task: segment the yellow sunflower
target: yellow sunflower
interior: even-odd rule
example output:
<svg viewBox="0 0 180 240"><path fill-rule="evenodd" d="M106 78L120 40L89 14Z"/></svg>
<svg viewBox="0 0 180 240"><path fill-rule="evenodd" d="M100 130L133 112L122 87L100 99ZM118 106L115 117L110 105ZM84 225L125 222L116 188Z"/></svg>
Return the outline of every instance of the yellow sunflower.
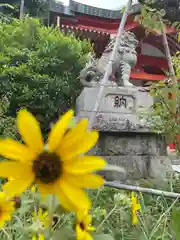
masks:
<svg viewBox="0 0 180 240"><path fill-rule="evenodd" d="M5 194L6 193L0 192L0 227L1 229L4 225L6 221L10 221L12 217L12 213L15 211L14 202L10 200L9 199Z"/></svg>
<svg viewBox="0 0 180 240"><path fill-rule="evenodd" d="M104 184L103 178L98 175L92 173L92 172L103 169L105 166L105 161L99 157L93 156L83 156L83 154L89 151L96 143L98 139L98 133L95 131L87 131L88 121L87 119L82 119L71 129L67 129L72 120L74 114L72 110L63 115L52 128L46 144L44 145L42 136L39 124L31 113L24 109L25 110L20 110L17 116L17 127L26 145L22 144L11 139L0 140L0 155L12 160L0 163L0 177L12 179L3 186L3 190L8 194L13 195L19 195L34 183L37 184L38 190L42 195L53 194L57 195L62 205L67 209L75 212L79 207L85 209L90 209L91 203L83 188L97 188Z"/></svg>
<svg viewBox="0 0 180 240"><path fill-rule="evenodd" d="M134 193L133 191L131 195L132 207L132 224L135 225L138 223L138 219L137 214L140 209L141 211L141 205L138 203L137 198Z"/></svg>
<svg viewBox="0 0 180 240"><path fill-rule="evenodd" d="M97 229L92 226L91 227L92 220L92 216L88 214L88 211L83 211L85 212L78 212L77 215L76 233L76 239L79 240L93 240L93 239L89 232L95 231Z"/></svg>

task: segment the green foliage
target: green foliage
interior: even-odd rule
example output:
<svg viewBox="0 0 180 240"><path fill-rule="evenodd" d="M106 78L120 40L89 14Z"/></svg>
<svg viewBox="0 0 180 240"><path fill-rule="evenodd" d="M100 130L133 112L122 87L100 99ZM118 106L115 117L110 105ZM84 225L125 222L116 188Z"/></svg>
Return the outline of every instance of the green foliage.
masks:
<svg viewBox="0 0 180 240"><path fill-rule="evenodd" d="M71 229L67 228L68 229L64 228L61 228L54 232L52 239L55 240L63 239L64 240L76 240L76 238L75 234Z"/></svg>
<svg viewBox="0 0 180 240"><path fill-rule="evenodd" d="M180 74L180 56L178 52L177 55L171 59L171 55L167 56L168 65L172 67L168 70L170 71L169 75L172 77L173 85L167 85L163 83L153 84L151 90L151 94L156 100L151 113L147 117L149 122L151 122L153 129L156 133L160 133L166 136L167 142L170 143L174 142L178 144L177 136L180 132L179 122L180 110L178 106L176 114L174 114L176 108L180 103L180 96L179 85L176 86L174 72L173 70L173 64L175 65L177 78L179 78ZM158 32L162 34L164 39L166 38L166 34L163 25L169 22L164 19L164 16L166 16L166 13L164 9L159 10L151 7L152 1L146 0L143 6L141 11L141 15L137 17L138 21L145 27L147 35L150 32ZM169 99L169 96L174 94L176 87L178 88L176 95L176 100L173 98ZM168 51L168 45L163 42L167 54Z"/></svg>
<svg viewBox="0 0 180 240"><path fill-rule="evenodd" d="M4 98L8 104L4 113L3 111L3 119L14 118L16 117L16 112L21 108L26 108L32 112L38 119L41 123L44 131L47 131L49 127L48 122L56 121L61 113L74 106L76 98L81 90L81 86L78 80L79 72L84 66L87 54L91 49L90 44L86 41L81 42L77 40L72 36L65 36L59 29L47 28L41 25L39 20L31 18L25 18L24 21L13 20L12 24L8 24L4 23L0 25L0 34L1 38L0 45L0 98L1 104ZM7 124L2 124L0 128L5 129ZM3 130L0 134L4 134Z"/></svg>
<svg viewBox="0 0 180 240"><path fill-rule="evenodd" d="M174 1L170 0L171 1L165 0L160 0L162 1L156 0L137 0L143 5L144 5L152 11L153 8L154 13L155 11L158 16L160 12L163 22L166 18L166 20L169 24L169 25L173 24L171 25L178 28L180 27L179 20L180 20L179 15L178 1Z"/></svg>
<svg viewBox="0 0 180 240"><path fill-rule="evenodd" d="M111 235L107 234L94 234L93 236L93 240L113 240L113 237Z"/></svg>
<svg viewBox="0 0 180 240"><path fill-rule="evenodd" d="M172 226L176 234L176 239L180 239L180 208L174 207L172 213Z"/></svg>
<svg viewBox="0 0 180 240"><path fill-rule="evenodd" d="M27 13L31 16L38 17L44 13L47 12L49 3L49 0L27 0L29 1L25 1L25 13Z"/></svg>
<svg viewBox="0 0 180 240"><path fill-rule="evenodd" d="M47 12L48 6L48 0L25 0L24 3L24 8L25 14L27 14L31 16L38 17L46 12ZM10 5L13 5L14 7L14 11L10 13L13 13L13 17L15 17L19 18L19 14L21 1L19 0L6 0L5 2Z"/></svg>
<svg viewBox="0 0 180 240"><path fill-rule="evenodd" d="M162 240L179 239L179 217L180 204L177 199L169 199L162 196L154 196L150 194L143 194L141 193L137 194L138 200L143 207L141 212L139 212L138 217L139 221L137 225L132 225L131 214L131 194L125 191L105 187L98 190L89 191L89 194L93 202L93 207L91 211L93 219L93 226L96 227L96 231L92 233L93 240L121 240L157 240L164 239ZM4 231L0 231L0 239L5 240L9 237L9 239L24 240L31 240L33 233L43 232L45 237L48 230L43 228L43 225L33 221L32 217L32 213L40 208L45 212L49 206L45 207L43 199L38 192L32 192L28 190L23 194L21 196L21 208L15 212L12 221L7 223L4 227ZM53 234L52 239L75 240L75 234L74 229L75 217L73 213L62 212L58 212L55 209L54 216L56 219L53 229ZM180 176L174 175L172 179L163 183L168 191L174 192L179 188ZM156 182L156 187L159 188L159 182ZM154 184L152 187L155 188Z"/></svg>
<svg viewBox="0 0 180 240"><path fill-rule="evenodd" d="M0 3L0 8L7 8L14 9L14 7L12 5L4 3L2 3L1 5Z"/></svg>
<svg viewBox="0 0 180 240"><path fill-rule="evenodd" d="M143 2L143 6L141 9L141 14L136 16L136 20L138 21L145 27L146 31L147 34L154 31L155 33L155 30L161 32L162 27L162 23L163 23L176 28L180 28L180 24L179 21L170 21L170 19L168 17L167 6L166 9L164 4L164 8L156 8L156 2L158 2L159 1L149 0L145 0L141 2Z"/></svg>
<svg viewBox="0 0 180 240"><path fill-rule="evenodd" d="M177 137L180 133L180 107L179 109L180 103L180 87L179 82L176 87L178 87L175 94L174 90L172 83L167 84L160 82L157 84L153 84L150 92L154 99L156 100L153 107L152 112L146 116L148 120L148 121L152 123L153 129L156 133L160 133L166 136L167 142L170 143L175 143L177 148L177 152L180 153L180 142ZM180 54L177 52L176 56L173 57L173 62L176 72L177 79L179 79L180 77ZM175 95L176 94L176 99L172 97L174 93ZM176 115L173 111L173 109L176 109Z"/></svg>
<svg viewBox="0 0 180 240"><path fill-rule="evenodd" d="M5 22L9 22L10 21L10 17L9 14L6 14L6 11L10 11L8 10L13 11L14 10L14 6L7 3L1 3L0 6L0 23Z"/></svg>
<svg viewBox="0 0 180 240"><path fill-rule="evenodd" d="M172 110L173 108L174 110L175 103L178 107L180 103L180 95L179 86L176 95L176 101L172 98L169 96L173 96L174 90L172 86L166 86L165 84L159 83L161 84L153 84L150 92L152 96L155 100L155 102L151 112L145 116L150 123L152 124L152 130L157 133L159 134L159 133L165 136L168 143L173 143L173 142L177 144L178 151L179 147L179 142L177 136L180 132L180 127L179 123L180 119L180 110L177 106L177 111L175 115Z"/></svg>
<svg viewBox="0 0 180 240"><path fill-rule="evenodd" d="M52 239L53 240L57 240L61 239L66 240L75 240L77 239L76 236L75 232L68 228L61 228L54 232ZM111 235L107 234L92 234L93 240L114 240L114 239Z"/></svg>
<svg viewBox="0 0 180 240"><path fill-rule="evenodd" d="M14 118L10 116L6 116L9 105L10 104L7 98L5 97L4 96L1 100L0 111L0 136L9 137L11 137L15 138L17 134L15 126L15 120Z"/></svg>
<svg viewBox="0 0 180 240"><path fill-rule="evenodd" d="M161 20L165 15L166 14L164 9L159 10L159 11L156 9L151 7L147 4L149 1L150 0L146 1L141 9L141 14L136 16L136 20L139 21L140 24L144 26L145 29L147 34L154 31L160 31L161 33L162 25ZM163 22L167 22L165 23L169 22L167 20Z"/></svg>
<svg viewBox="0 0 180 240"><path fill-rule="evenodd" d="M177 79L180 79L180 52L177 52L175 56L173 57L173 61L174 67L175 65ZM179 43L180 41L180 35L178 32L178 39L177 37Z"/></svg>
<svg viewBox="0 0 180 240"><path fill-rule="evenodd" d="M110 188L105 187L98 192L92 192L93 208L93 218L94 226L96 226L97 232L99 234L105 233L111 235L116 240L157 240L163 239L165 240L176 239L173 236L173 231L171 223L172 219L171 215L174 204L174 199L168 199L163 196L154 196L149 194L145 194L139 193L138 196L139 203L143 203L144 207L139 215L139 223L136 225L132 225L131 218L131 202L130 193L121 190L117 190ZM175 191L169 186L173 185L174 179L170 182L164 182L165 188L169 191ZM107 214L98 218L98 216L94 214L97 208L102 212L105 210ZM117 195L123 200L118 205L115 199ZM156 188L159 189L159 182L156 181ZM177 187L179 184L179 175L178 178ZM176 206L180 206L178 200ZM152 187L155 188L154 184ZM99 228L100 224L102 226Z"/></svg>

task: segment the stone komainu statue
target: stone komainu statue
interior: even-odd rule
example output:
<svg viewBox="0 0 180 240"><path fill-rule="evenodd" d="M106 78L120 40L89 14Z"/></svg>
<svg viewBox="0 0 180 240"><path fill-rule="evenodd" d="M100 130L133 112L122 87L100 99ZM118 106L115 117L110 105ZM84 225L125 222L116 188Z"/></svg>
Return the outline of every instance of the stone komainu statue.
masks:
<svg viewBox="0 0 180 240"><path fill-rule="evenodd" d="M135 36L134 33L130 32L124 32L122 36L121 37L120 45L118 46L117 51L115 55L115 58L112 64L112 73L109 80L107 84L116 84L119 86L132 86L132 85L129 81L131 70L135 65L137 61L137 54L135 50L138 44L138 41ZM104 75L110 58L113 50L116 39L116 37L113 37L110 42L106 48L100 59L94 59L90 54L89 58L89 62L87 63L85 68L80 72L80 76L79 77L82 84L86 87L91 87L95 86L100 83L100 82ZM114 79L115 79L115 83L114 83Z"/></svg>

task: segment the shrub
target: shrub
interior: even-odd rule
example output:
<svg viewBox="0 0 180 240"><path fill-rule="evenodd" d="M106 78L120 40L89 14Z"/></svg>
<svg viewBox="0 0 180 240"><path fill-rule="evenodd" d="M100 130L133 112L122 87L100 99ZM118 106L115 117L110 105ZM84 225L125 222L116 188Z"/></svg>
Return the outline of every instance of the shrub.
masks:
<svg viewBox="0 0 180 240"><path fill-rule="evenodd" d="M16 117L16 111L24 107L34 113L43 126L43 130L46 131L49 127L47 123L56 120L58 116L69 108L73 107L76 99L81 90L81 86L77 78L86 61L87 54L91 49L90 44L86 41L79 41L72 36L66 36L58 29L49 27L49 28L42 26L39 20L32 18L25 18L24 21L13 20L11 24L2 23L0 27L0 34L1 38L0 43L0 96L1 104L4 98L8 103L7 109L3 113L3 119L12 118ZM1 126L2 129L6 127L5 122ZM2 130L0 134L5 134Z"/></svg>

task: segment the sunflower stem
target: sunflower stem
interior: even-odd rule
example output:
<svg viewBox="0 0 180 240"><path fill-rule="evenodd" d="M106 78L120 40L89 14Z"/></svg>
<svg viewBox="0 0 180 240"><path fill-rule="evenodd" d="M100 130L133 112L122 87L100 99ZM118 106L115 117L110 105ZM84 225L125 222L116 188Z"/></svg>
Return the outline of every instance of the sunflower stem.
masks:
<svg viewBox="0 0 180 240"><path fill-rule="evenodd" d="M52 196L49 200L48 214L49 218L48 233L48 238L46 239L51 240L52 238L52 227L53 217L54 211L55 199L55 195L52 195Z"/></svg>

